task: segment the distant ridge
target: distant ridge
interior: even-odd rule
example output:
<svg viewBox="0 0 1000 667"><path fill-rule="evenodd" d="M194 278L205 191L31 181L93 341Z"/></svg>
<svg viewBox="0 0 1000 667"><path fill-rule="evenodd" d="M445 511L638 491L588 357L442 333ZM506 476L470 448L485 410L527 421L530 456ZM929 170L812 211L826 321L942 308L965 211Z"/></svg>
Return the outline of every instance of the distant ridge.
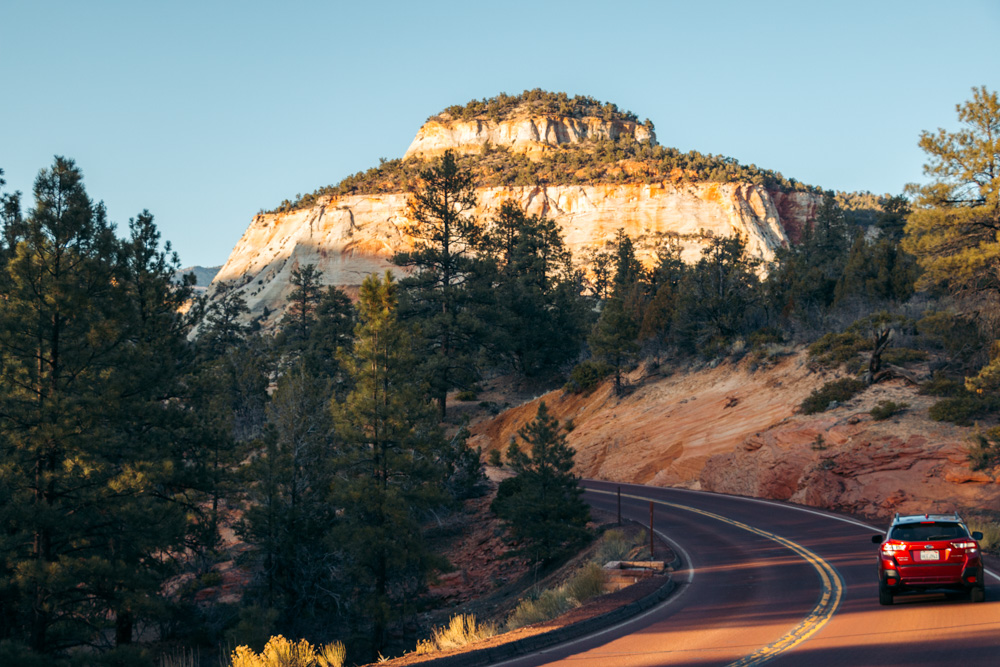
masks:
<svg viewBox="0 0 1000 667"><path fill-rule="evenodd" d="M189 273L194 273L196 280L195 291L202 292L206 291L211 283L223 266L219 265L214 267L192 266L186 267L179 270L174 274L174 280L179 283L183 276Z"/></svg>

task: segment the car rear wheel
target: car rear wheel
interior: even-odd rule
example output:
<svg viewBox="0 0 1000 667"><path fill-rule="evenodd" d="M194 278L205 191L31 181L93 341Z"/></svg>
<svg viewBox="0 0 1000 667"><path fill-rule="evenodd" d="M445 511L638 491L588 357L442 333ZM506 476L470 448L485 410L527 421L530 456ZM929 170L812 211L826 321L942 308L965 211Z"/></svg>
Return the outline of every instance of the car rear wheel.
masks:
<svg viewBox="0 0 1000 667"><path fill-rule="evenodd" d="M893 604L894 597L893 594L884 583L880 582L879 585L879 601L880 605L888 606Z"/></svg>
<svg viewBox="0 0 1000 667"><path fill-rule="evenodd" d="M985 598L985 592L984 588L978 587L973 587L970 591L970 602L977 603L984 602Z"/></svg>

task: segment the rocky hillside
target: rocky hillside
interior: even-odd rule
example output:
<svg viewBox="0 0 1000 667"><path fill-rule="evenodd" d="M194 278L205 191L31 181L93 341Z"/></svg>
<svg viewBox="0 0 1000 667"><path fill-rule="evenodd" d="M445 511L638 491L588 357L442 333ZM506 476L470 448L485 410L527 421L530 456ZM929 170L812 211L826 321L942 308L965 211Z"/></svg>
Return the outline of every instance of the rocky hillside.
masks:
<svg viewBox="0 0 1000 667"><path fill-rule="evenodd" d="M576 471L582 476L609 480L683 487L790 501L882 519L896 512L959 511L972 517L1000 501L1000 481L985 473L970 471L965 454L972 429L928 420L927 409L937 399L918 395L913 387L897 381L879 383L836 409L809 416L796 413L798 404L833 375L811 369L803 352L774 358L771 367L756 369L750 360L662 375L640 368L631 378L634 391L622 398L615 398L608 383L586 396L555 391L473 426L474 445L503 451L518 429L536 414L538 401L544 400L552 413L569 425L568 441L576 451ZM875 420L869 412L881 399L909 403L909 409L885 421Z"/></svg>
<svg viewBox="0 0 1000 667"><path fill-rule="evenodd" d="M588 251L609 241L620 228L636 241L639 258L650 264L658 238L670 233L685 236L684 259L697 260L703 242L694 236L703 232L717 236L744 235L752 254L767 261L814 215L821 195L776 174L714 155L684 154L657 145L652 123L592 99L528 90L521 96L503 96L449 108L421 126L404 159L391 161L268 212L256 215L213 282L214 294L223 281L241 290L255 318L270 314L270 323L279 317L290 289L289 278L294 267L314 263L322 272L324 282L353 291L368 274L392 268L390 258L395 252L409 248L412 241L405 232L408 194L426 161L449 149L455 150L481 183L477 216L486 221L505 199L514 199L530 213L556 219L578 264L583 265Z"/></svg>

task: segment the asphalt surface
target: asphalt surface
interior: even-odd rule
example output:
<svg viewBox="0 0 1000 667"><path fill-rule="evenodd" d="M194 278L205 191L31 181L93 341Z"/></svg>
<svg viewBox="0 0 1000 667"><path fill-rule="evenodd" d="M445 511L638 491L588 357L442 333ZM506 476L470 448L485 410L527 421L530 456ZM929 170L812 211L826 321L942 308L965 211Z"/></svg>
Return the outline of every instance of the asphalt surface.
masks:
<svg viewBox="0 0 1000 667"><path fill-rule="evenodd" d="M898 598L891 608L878 605L873 535L885 527L873 529L849 518L781 503L682 490L588 481L586 499L595 507L615 513L619 485L622 491L622 516L643 523L648 522L650 501L654 502L654 528L673 545L683 562L674 576L677 587L667 601L630 620L561 646L500 664L521 667L556 664L577 667L649 667L661 665L851 665L1000 665L1000 578L987 575L987 602L973 605L965 595L936 593Z"/></svg>

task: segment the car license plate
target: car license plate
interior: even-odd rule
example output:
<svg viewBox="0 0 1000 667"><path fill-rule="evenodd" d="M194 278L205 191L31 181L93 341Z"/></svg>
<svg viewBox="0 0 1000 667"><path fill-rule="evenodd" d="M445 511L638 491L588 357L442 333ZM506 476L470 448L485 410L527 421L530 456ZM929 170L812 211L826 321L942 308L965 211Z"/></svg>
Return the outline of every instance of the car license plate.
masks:
<svg viewBox="0 0 1000 667"><path fill-rule="evenodd" d="M919 560L924 561L936 561L940 559L940 552L937 550L924 550L918 552Z"/></svg>

